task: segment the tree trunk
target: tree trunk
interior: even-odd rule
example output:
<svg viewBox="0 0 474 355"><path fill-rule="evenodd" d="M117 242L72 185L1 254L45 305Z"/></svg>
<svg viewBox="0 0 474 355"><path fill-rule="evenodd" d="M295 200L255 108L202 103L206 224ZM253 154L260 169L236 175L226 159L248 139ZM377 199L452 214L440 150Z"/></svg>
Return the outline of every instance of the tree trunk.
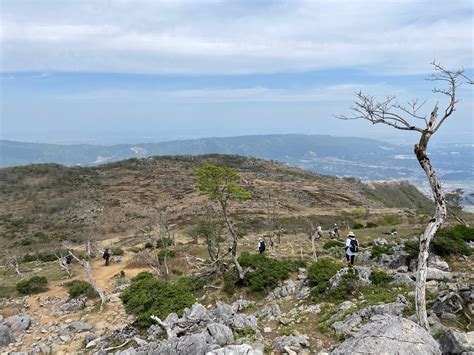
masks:
<svg viewBox="0 0 474 355"><path fill-rule="evenodd" d="M98 294L101 301L101 310L107 299L106 298L104 291L100 288L98 286L93 275L91 265L88 261L80 259L74 255L74 254L69 251L69 253L73 258L77 260L79 264L83 267L85 272L86 272L88 279L89 282L94 289Z"/></svg>
<svg viewBox="0 0 474 355"><path fill-rule="evenodd" d="M311 237L312 248L312 252L313 260L316 261L317 261L316 245L315 243L316 239L316 235L314 233Z"/></svg>
<svg viewBox="0 0 474 355"><path fill-rule="evenodd" d="M420 239L416 285L416 293L415 300L417 317L419 324L427 330L429 330L429 326L426 309L426 303L425 286L427 274L428 261L430 244L437 231L442 225L446 219L447 215L447 208L444 196L434 170L426 153L427 145L432 133L429 126L427 130L423 131L420 141L415 147L415 153L420 164L428 178L436 206L435 215L430 221ZM432 114L432 122L434 114L436 116L437 107Z"/></svg>
<svg viewBox="0 0 474 355"><path fill-rule="evenodd" d="M238 260L237 255L237 245L238 247L237 235L228 216L226 204L222 202L220 202L223 211L224 219L232 238L231 254L232 256L233 261L237 269L239 276L239 280L243 280L245 276L245 273Z"/></svg>

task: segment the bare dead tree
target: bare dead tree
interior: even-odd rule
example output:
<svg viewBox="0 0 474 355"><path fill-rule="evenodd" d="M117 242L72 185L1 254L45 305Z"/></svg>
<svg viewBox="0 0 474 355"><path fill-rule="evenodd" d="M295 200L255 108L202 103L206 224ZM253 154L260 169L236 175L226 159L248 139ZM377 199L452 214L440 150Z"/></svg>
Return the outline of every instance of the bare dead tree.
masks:
<svg viewBox="0 0 474 355"><path fill-rule="evenodd" d="M307 227L306 233L308 236L311 242L312 246L312 256L314 261L317 261L317 259L316 240L320 238L319 237L318 230L314 223L309 218L307 219L308 225L308 229Z"/></svg>
<svg viewBox="0 0 474 355"><path fill-rule="evenodd" d="M361 92L356 93L354 104L351 108L352 116L339 115L335 117L343 120L364 119L373 124L383 124L404 131L418 132L420 136L419 142L413 148L418 161L425 173L429 182L436 207L434 215L419 238L420 248L418 259L418 265L416 287L416 311L419 324L429 331L426 309L425 286L430 243L436 232L443 224L447 217L447 209L446 200L427 153L428 144L430 139L440 128L443 124L454 112L458 103L457 90L460 85L466 82L466 77L463 70L452 71L446 69L437 63L432 62L435 73L429 76L427 80L444 84L443 88L433 87L433 93L447 98L447 104L440 110L439 103L436 103L429 117L421 112L426 101L421 101L417 99L410 101L405 105L398 103L395 96L389 96L380 101L373 97ZM468 80L469 85L473 82Z"/></svg>
<svg viewBox="0 0 474 355"><path fill-rule="evenodd" d="M14 270L18 276L23 277L23 275L20 268L20 257L17 255L11 255L5 259L5 269L8 270Z"/></svg>
<svg viewBox="0 0 474 355"><path fill-rule="evenodd" d="M60 255L56 253L55 255L58 261L59 266L67 272L69 278L73 276L73 272L71 263L67 261L67 257Z"/></svg>
<svg viewBox="0 0 474 355"><path fill-rule="evenodd" d="M91 285L97 293L98 294L101 301L101 311L107 299L104 292L97 284L92 272L92 268L90 262L86 260L78 258L75 254L70 251L68 251L69 255L71 255L83 268L88 278L88 280Z"/></svg>
<svg viewBox="0 0 474 355"><path fill-rule="evenodd" d="M169 221L168 214L165 212L160 212L159 217L159 236L162 247L164 251L163 261L162 263L164 276L168 279L170 276L170 271L168 263L169 248L171 244L175 245L175 235L171 228Z"/></svg>

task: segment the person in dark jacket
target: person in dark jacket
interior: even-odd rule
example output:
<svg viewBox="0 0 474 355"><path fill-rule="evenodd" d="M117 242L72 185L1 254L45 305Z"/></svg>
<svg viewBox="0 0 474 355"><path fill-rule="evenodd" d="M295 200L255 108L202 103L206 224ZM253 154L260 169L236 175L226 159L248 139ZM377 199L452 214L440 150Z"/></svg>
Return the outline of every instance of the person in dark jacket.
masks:
<svg viewBox="0 0 474 355"><path fill-rule="evenodd" d="M263 238L259 238L258 249L260 254L261 254L266 250L266 246L264 241Z"/></svg>
<svg viewBox="0 0 474 355"><path fill-rule="evenodd" d="M105 249L105 250L103 254L103 258L105 261L105 266L109 266L110 254L109 249Z"/></svg>

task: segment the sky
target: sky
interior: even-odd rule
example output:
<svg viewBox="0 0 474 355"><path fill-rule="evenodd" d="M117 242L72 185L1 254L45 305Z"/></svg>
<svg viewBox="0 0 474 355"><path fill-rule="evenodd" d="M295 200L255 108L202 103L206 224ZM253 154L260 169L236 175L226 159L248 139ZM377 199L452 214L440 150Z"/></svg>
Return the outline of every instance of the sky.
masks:
<svg viewBox="0 0 474 355"><path fill-rule="evenodd" d="M338 114L347 114L355 93L360 90L380 98L394 94L402 105L411 98L428 99L422 111L429 115L436 101L445 104L444 98L432 94L433 83L424 79L434 71L430 64L434 59L450 69L464 68L469 76L473 74L473 0L415 0L289 0L285 1L125 0L29 0L0 0L0 138L36 142L108 144L150 142L203 137L282 133L328 134L338 136L360 136L407 143L415 142L417 135L359 121L343 121L333 118ZM474 100L472 86L462 86L458 91L460 102L455 113L437 134L437 141L474 142Z"/></svg>

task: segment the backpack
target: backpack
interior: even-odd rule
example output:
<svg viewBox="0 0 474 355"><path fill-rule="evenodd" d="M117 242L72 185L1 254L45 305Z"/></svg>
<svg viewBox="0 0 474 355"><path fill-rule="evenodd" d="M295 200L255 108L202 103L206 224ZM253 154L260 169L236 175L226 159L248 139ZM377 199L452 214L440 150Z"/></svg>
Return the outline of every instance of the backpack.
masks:
<svg viewBox="0 0 474 355"><path fill-rule="evenodd" d="M266 247L265 242L263 241L261 241L259 246L259 250L264 251L265 251Z"/></svg>
<svg viewBox="0 0 474 355"><path fill-rule="evenodd" d="M353 254L354 253L358 252L358 243L356 239L351 239L350 244L350 250Z"/></svg>

